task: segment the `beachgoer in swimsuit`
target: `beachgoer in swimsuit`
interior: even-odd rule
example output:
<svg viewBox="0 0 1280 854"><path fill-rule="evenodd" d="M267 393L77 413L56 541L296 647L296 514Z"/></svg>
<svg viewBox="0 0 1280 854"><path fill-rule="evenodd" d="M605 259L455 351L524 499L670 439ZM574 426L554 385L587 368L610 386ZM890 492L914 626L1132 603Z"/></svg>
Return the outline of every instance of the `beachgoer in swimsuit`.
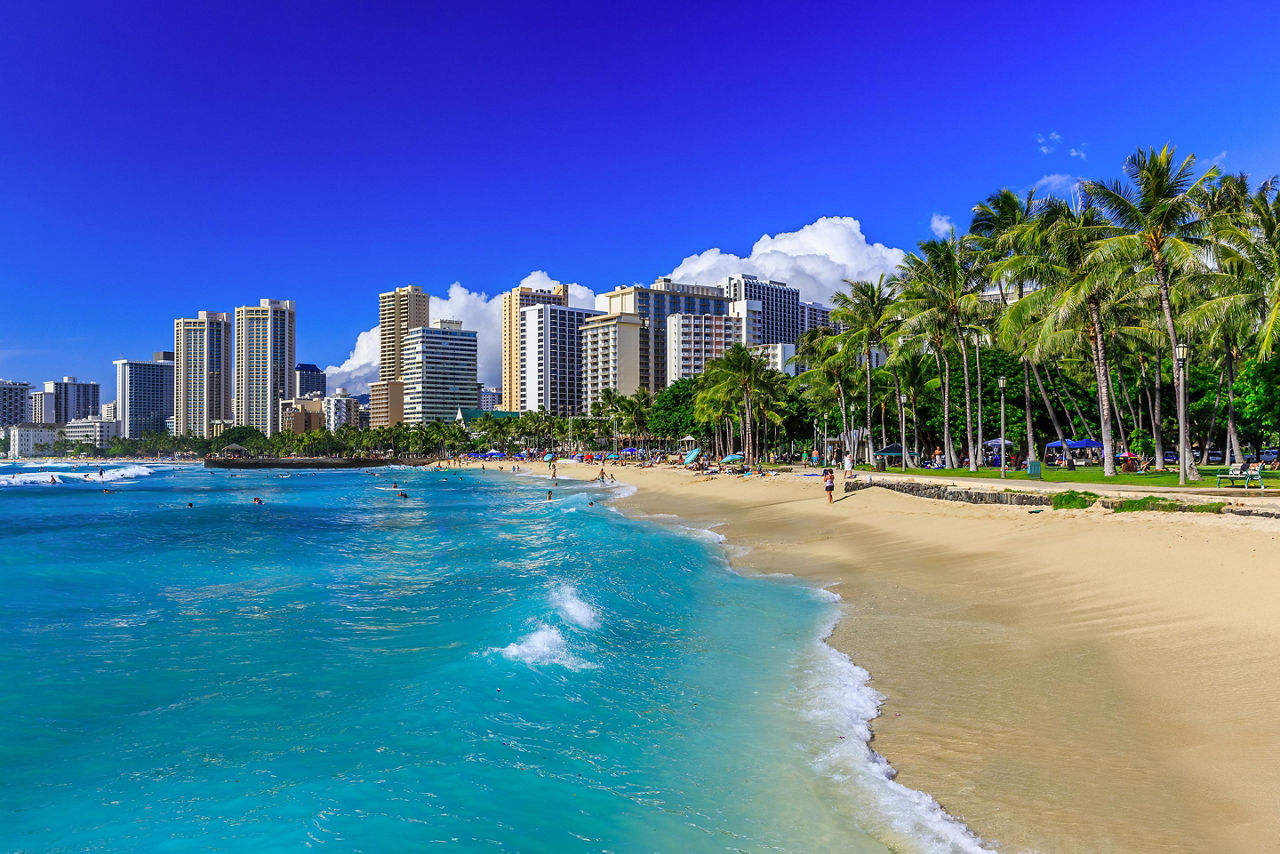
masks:
<svg viewBox="0 0 1280 854"><path fill-rule="evenodd" d="M833 500L833 495L835 479L832 469L824 469L823 478L825 490L829 505Z"/></svg>

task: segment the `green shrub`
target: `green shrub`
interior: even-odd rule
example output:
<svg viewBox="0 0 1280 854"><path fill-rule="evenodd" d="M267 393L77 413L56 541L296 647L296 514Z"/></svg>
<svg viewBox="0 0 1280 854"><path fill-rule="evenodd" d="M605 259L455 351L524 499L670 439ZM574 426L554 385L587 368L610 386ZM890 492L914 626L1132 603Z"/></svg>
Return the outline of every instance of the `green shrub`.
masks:
<svg viewBox="0 0 1280 854"><path fill-rule="evenodd" d="M1085 509L1092 506L1098 499L1098 495L1092 492L1071 490L1067 490L1062 492L1056 493L1052 496L1052 508L1056 510L1069 509Z"/></svg>
<svg viewBox="0 0 1280 854"><path fill-rule="evenodd" d="M1177 511L1181 505L1175 501L1154 496L1147 496L1139 499L1130 499L1119 502L1113 509L1115 513L1153 511L1170 512Z"/></svg>

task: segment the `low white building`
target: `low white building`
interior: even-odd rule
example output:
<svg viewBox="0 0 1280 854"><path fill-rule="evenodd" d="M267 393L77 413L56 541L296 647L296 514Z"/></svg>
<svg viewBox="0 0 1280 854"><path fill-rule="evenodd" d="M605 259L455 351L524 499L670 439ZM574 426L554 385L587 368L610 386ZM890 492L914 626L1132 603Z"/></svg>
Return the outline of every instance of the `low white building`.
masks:
<svg viewBox="0 0 1280 854"><path fill-rule="evenodd" d="M120 421L105 419L100 416L92 416L85 418L72 420L66 424L63 430L63 437L72 442L85 442L97 448L106 448L112 440L120 436L121 432L121 426Z"/></svg>
<svg viewBox="0 0 1280 854"><path fill-rule="evenodd" d="M8 455L10 459L19 459L49 455L62 425L23 423L8 427Z"/></svg>

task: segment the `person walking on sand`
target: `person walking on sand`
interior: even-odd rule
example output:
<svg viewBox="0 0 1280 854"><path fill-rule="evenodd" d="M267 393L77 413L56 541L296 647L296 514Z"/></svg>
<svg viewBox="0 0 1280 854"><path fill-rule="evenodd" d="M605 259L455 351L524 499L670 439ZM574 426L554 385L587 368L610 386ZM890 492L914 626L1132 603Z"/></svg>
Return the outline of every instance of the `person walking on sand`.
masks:
<svg viewBox="0 0 1280 854"><path fill-rule="evenodd" d="M833 470L828 468L823 471L823 481L828 503L831 504L833 501L833 496L835 479Z"/></svg>
<svg viewBox="0 0 1280 854"><path fill-rule="evenodd" d="M844 453L844 480L847 481L852 478L853 470L853 455L847 451Z"/></svg>

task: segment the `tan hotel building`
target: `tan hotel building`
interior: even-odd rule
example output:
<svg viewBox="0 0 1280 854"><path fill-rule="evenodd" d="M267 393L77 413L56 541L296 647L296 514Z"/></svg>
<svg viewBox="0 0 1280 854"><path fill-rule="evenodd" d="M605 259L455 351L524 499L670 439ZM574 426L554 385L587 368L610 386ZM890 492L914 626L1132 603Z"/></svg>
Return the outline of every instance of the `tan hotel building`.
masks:
<svg viewBox="0 0 1280 854"><path fill-rule="evenodd" d="M568 306L568 286L563 284L553 285L551 292L525 287L517 287L502 295L502 411L520 411L523 393L521 367L521 309L531 305L550 304Z"/></svg>
<svg viewBox="0 0 1280 854"><path fill-rule="evenodd" d="M418 286L409 285L379 295L379 327L380 349L379 380L370 385L370 427L392 426L404 421L404 373L403 346L409 330L429 326L429 296Z"/></svg>

